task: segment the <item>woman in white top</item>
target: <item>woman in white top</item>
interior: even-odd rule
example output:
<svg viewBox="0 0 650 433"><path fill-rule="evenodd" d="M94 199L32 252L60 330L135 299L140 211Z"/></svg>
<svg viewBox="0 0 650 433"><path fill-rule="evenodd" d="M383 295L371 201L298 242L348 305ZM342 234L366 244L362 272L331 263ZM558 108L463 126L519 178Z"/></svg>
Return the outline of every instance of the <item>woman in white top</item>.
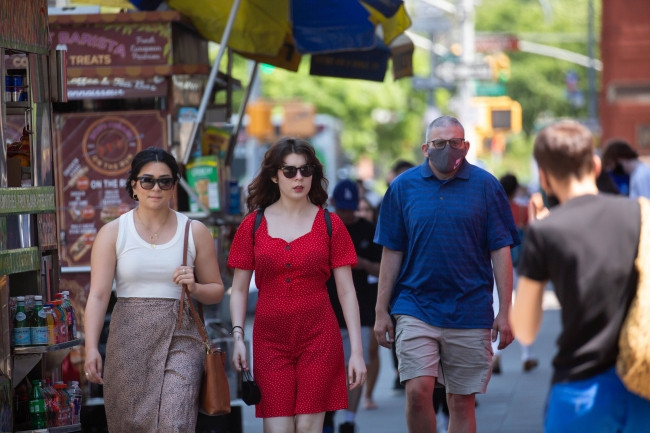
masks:
<svg viewBox="0 0 650 433"><path fill-rule="evenodd" d="M182 266L185 216L169 208L179 176L178 166L173 156L161 149L149 148L138 153L133 159L126 187L131 197L138 202L137 207L102 227L96 236L91 255L91 284L85 312L85 373L89 381L104 385L104 397L108 426L111 432L194 432L198 408L198 398L205 354L199 333L188 310L183 315L181 326L177 330L177 321L182 284L186 284L193 298L205 304L220 303L224 293L224 286L220 275L215 245L210 231L200 222L192 220L188 243L187 266ZM118 299L112 313L104 368L98 344L114 280Z"/></svg>

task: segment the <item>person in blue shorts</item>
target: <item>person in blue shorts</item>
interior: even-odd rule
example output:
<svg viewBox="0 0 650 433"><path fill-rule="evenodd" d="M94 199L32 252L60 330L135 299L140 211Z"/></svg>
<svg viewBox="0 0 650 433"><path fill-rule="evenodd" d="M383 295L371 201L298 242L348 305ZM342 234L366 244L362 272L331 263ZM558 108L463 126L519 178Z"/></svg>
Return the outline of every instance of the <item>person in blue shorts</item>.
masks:
<svg viewBox="0 0 650 433"><path fill-rule="evenodd" d="M445 384L450 415L449 432L476 433L475 393L485 393L491 374L492 351L491 344L500 333L500 350L509 345L513 339L508 320L512 293L512 265L510 248L520 243L506 194L497 179L486 171L469 163L465 158L470 145L465 139L463 126L455 117L443 116L429 123L421 149L425 162L406 171L390 184L381 205L375 242L383 246L376 309L375 333L380 344L390 348L394 341L399 362L399 375L406 388L406 421L410 433L435 433L437 420L431 401L435 383ZM492 303L493 285L496 278L500 309L495 318ZM391 314L397 322L393 327Z"/></svg>
<svg viewBox="0 0 650 433"><path fill-rule="evenodd" d="M575 121L565 120L547 127L538 134L534 146L534 156L539 166L540 184L549 197L556 196L560 204L554 207L546 217L529 223L518 269L517 295L512 311L511 323L516 337L523 345L532 343L541 325L543 292L547 281L551 281L561 306L562 329L557 341L557 352L553 360L552 384L545 419L545 433L587 432L592 433L621 433L646 432L650 427L650 402L626 389L616 373L619 333L629 306L636 292L638 273L635 267L641 229L640 203L623 196L600 194L595 181L601 169L600 159L594 155L594 138L587 128Z"/></svg>

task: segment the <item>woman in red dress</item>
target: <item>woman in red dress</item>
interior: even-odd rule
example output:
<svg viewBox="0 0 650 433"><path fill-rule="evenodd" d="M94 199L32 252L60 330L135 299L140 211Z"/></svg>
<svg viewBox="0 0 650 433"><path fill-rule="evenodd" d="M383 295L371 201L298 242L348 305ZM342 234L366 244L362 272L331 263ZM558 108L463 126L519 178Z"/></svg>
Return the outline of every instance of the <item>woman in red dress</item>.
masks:
<svg viewBox="0 0 650 433"><path fill-rule="evenodd" d="M233 364L238 371L248 369L243 330L250 281L255 270L255 283L259 291L253 331L254 375L263 397L256 407L256 416L263 418L264 433L321 433L325 412L347 408L347 386L352 389L362 385L366 377L361 344L359 312L351 271L357 260L355 250L346 228L335 214L326 215L323 206L327 200L327 182L323 174L323 168L310 144L300 139L282 138L267 151L259 175L249 184L247 204L249 212L238 229L229 252L228 266L235 268L230 303L234 339ZM342 342L338 325L327 294L326 282L332 271L335 277L338 294L350 335L352 349L346 378ZM264 213L257 227L255 221L261 209Z"/></svg>

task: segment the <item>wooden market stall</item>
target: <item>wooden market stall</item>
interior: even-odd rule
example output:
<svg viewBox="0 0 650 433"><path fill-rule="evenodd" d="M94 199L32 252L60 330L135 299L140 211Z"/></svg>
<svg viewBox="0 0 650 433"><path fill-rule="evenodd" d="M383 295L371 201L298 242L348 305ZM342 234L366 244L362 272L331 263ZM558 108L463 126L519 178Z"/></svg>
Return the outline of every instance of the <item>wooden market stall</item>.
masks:
<svg viewBox="0 0 650 433"><path fill-rule="evenodd" d="M0 432L31 430L27 404L32 381L57 381L66 379L62 373L61 363L72 348L78 346L80 342L75 335L61 343L51 342L38 345L30 339L23 340L20 317L16 319L17 326L14 330L14 316L18 297L23 297L29 307L39 295L45 302L53 300L62 289L59 283L59 252L57 240L56 203L54 185L52 101L59 96L65 80L60 73L62 66L60 53L50 49L48 38L47 0L37 0L26 2L0 0L3 21L0 27L0 72L3 91L0 95L0 349ZM59 431L80 431L80 424L71 420L55 428Z"/></svg>

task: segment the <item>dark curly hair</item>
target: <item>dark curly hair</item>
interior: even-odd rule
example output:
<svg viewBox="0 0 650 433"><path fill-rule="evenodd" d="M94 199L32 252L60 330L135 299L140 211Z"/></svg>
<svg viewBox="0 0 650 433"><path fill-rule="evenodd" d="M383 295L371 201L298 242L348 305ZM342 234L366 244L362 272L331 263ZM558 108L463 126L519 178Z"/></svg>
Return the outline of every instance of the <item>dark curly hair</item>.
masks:
<svg viewBox="0 0 650 433"><path fill-rule="evenodd" d="M327 201L328 196L327 191L328 181L324 176L323 167L316 156L315 151L311 144L302 139L290 137L283 137L269 148L266 153L259 173L248 187L247 207L249 212L268 207L280 198L279 185L273 182L272 178L278 176L278 170L282 167L284 158L290 154L296 154L304 156L307 164L314 164L314 169L311 187L308 196L309 201L318 206L324 205Z"/></svg>
<svg viewBox="0 0 650 433"><path fill-rule="evenodd" d="M138 199L134 196L132 182L135 182L140 172L145 165L151 162L160 162L165 164L170 168L175 184L180 178L179 167L176 160L173 155L162 149L153 147L149 147L136 154L131 163L131 169L128 176L125 188L131 198L137 201Z"/></svg>

